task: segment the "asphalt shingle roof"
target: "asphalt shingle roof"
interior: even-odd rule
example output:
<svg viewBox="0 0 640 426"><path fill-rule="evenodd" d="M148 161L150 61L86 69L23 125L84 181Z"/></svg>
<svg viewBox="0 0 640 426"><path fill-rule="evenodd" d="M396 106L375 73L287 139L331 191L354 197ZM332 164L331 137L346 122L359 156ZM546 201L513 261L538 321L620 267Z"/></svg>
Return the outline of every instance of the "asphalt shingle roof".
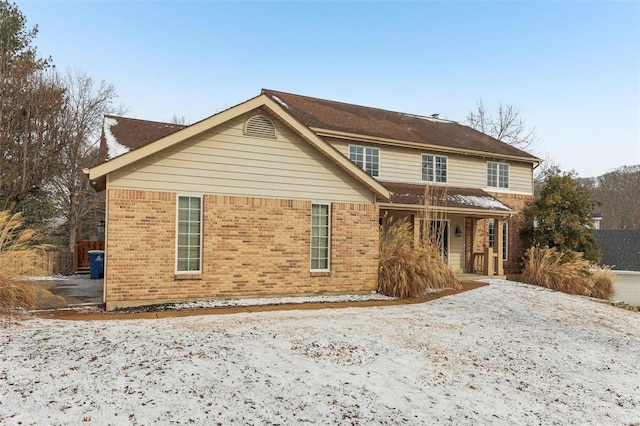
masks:
<svg viewBox="0 0 640 426"><path fill-rule="evenodd" d="M110 126L109 130L118 143L132 150L141 147L186 127L185 125L159 122L107 115L106 114L105 119L115 119L117 124ZM103 128L100 144L99 161L103 162L107 159L108 151L105 129Z"/></svg>
<svg viewBox="0 0 640 426"><path fill-rule="evenodd" d="M338 102L265 89L261 92L270 97L308 127L387 139L466 150L517 157L532 161L539 161L537 157L460 123L452 121Z"/></svg>

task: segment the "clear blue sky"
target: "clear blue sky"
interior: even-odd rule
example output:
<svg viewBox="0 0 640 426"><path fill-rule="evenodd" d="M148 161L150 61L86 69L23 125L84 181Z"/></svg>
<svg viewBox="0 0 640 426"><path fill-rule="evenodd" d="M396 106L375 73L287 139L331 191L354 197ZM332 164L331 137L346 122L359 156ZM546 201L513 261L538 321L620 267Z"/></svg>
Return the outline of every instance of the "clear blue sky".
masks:
<svg viewBox="0 0 640 426"><path fill-rule="evenodd" d="M38 24L40 32L35 43L41 55L51 55L57 67L83 70L95 79L113 83L130 117L168 121L175 114L194 122L259 94L261 87L416 114L440 113L442 117L462 122L481 97L490 107L501 101L518 105L528 125L536 127L540 138L533 153L542 157L548 155L565 170L575 169L581 176L595 176L620 166L640 163L640 1L498 2L191 2L177 1L97 2L17 1L30 25Z"/></svg>

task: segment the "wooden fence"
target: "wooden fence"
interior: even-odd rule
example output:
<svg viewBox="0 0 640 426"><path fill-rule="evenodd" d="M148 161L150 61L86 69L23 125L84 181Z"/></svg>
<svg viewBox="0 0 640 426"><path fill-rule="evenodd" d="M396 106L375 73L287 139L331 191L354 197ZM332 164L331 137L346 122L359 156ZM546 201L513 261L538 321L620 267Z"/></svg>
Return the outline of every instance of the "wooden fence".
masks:
<svg viewBox="0 0 640 426"><path fill-rule="evenodd" d="M95 241L80 240L76 240L74 252L73 263L72 267L75 272L81 271L88 272L90 266L88 252L91 250L104 250L105 245L103 240Z"/></svg>
<svg viewBox="0 0 640 426"><path fill-rule="evenodd" d="M17 261L23 263L19 269L30 275L41 276L47 276L61 274L65 275L74 273L73 265L74 253L66 252L49 252L41 251L22 256L16 256Z"/></svg>

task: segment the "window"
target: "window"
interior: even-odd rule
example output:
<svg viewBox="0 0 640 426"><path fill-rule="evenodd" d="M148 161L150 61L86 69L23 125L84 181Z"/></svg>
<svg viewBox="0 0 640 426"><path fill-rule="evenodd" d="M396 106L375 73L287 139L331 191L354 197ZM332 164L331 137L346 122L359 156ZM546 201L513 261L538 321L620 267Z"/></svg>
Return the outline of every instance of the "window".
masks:
<svg viewBox="0 0 640 426"><path fill-rule="evenodd" d="M488 234L489 241L489 247L494 248L495 246L495 223L493 219L489 219L489 236Z"/></svg>
<svg viewBox="0 0 640 426"><path fill-rule="evenodd" d="M379 177L379 149L352 145L349 145L349 156L350 160L363 169L370 175L373 177Z"/></svg>
<svg viewBox="0 0 640 426"><path fill-rule="evenodd" d="M508 222L503 222L502 225L503 234L502 237L502 257L504 261L508 260ZM495 221L492 219L490 219L489 224L489 247L494 248L495 246Z"/></svg>
<svg viewBox="0 0 640 426"><path fill-rule="evenodd" d="M202 241L202 198L198 196L179 196L177 210L177 232L176 255L176 272L197 273L202 271L201 267Z"/></svg>
<svg viewBox="0 0 640 426"><path fill-rule="evenodd" d="M422 154L422 181L428 182L447 183L447 157Z"/></svg>
<svg viewBox="0 0 640 426"><path fill-rule="evenodd" d="M503 222L502 227L503 225L503 251L502 255L504 261L508 260L508 224L507 222Z"/></svg>
<svg viewBox="0 0 640 426"><path fill-rule="evenodd" d="M505 163L487 162L487 187L500 188L509 188L509 164Z"/></svg>
<svg viewBox="0 0 640 426"><path fill-rule="evenodd" d="M311 263L310 268L312 271L317 270L326 271L330 269L330 205L323 203L312 203L311 226Z"/></svg>

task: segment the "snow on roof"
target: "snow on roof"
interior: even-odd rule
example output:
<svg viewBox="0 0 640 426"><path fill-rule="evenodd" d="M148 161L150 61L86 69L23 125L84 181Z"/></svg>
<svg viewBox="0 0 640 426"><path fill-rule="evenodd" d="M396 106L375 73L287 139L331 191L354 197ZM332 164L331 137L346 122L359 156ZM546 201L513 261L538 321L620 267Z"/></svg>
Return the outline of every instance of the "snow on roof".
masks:
<svg viewBox="0 0 640 426"><path fill-rule="evenodd" d="M492 197L488 196L479 196L465 195L456 194L452 195L448 195L447 198L451 201L457 202L457 203L474 207L489 209L497 209L501 210L510 211L511 209L506 206L496 199Z"/></svg>
<svg viewBox="0 0 640 426"><path fill-rule="evenodd" d="M107 160L112 159L128 152L131 149L118 142L116 138L111 131L112 126L117 126L118 122L115 118L109 117L104 117L104 133L107 146Z"/></svg>
<svg viewBox="0 0 640 426"><path fill-rule="evenodd" d="M272 99L278 103L282 106L287 109L289 109L289 107L286 103L276 96L274 95L272 95Z"/></svg>
<svg viewBox="0 0 640 426"><path fill-rule="evenodd" d="M456 121L443 119L438 118L412 114L406 113L400 113L401 115L409 117L427 120L429 121L441 123L458 124Z"/></svg>

